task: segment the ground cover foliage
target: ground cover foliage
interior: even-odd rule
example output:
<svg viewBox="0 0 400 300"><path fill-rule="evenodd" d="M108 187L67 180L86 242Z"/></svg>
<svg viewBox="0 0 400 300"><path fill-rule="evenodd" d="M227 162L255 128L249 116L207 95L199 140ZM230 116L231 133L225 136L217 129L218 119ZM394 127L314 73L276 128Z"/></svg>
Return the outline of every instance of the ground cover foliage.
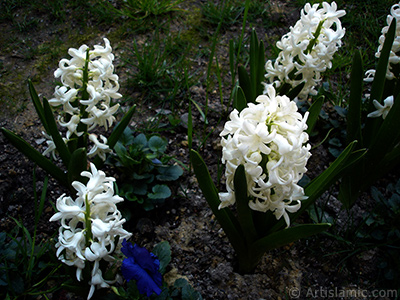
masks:
<svg viewBox="0 0 400 300"><path fill-rule="evenodd" d="M244 1L99 1L41 1L7 0L0 3L0 125L16 132L37 149L44 150L43 129L30 100L28 79L32 81L39 95L50 99L57 83L53 75L59 60L65 57L69 48L102 43L104 36L111 41L116 59L114 63L121 87L120 116L136 104L132 120L116 152L104 165L104 170L121 182L119 190L126 200L120 208L127 221L124 227L133 234L131 240L150 250L165 240L170 244L170 261L163 271L164 279L171 287L165 298L209 299L292 299L300 290L300 299L314 298L331 290L354 291L355 299L363 299L363 292L399 290L399 173L395 168L362 192L352 207L345 208L339 200L339 182L333 186L299 219L297 223L326 222L333 224L326 232L268 252L252 274L239 274L234 251L206 203L190 165L190 148L201 152L219 191L224 189L224 168L221 162L221 147L219 134L231 109L233 87L236 82L236 66L249 67L250 34L253 28L265 45L265 58L277 57L275 44L299 18L299 12L307 1L251 1L244 27ZM0 255L1 261L0 286L7 288L10 299L86 299L87 289L80 295L75 282L73 292L68 285L59 284L76 275L56 259L54 245L58 226L50 218L55 212L55 201L66 190L16 150L4 136L0 134ZM332 68L324 73L318 93L326 97L318 121L310 135L311 157L307 165L306 182L321 174L346 146L344 129L350 94L350 76L354 54L358 49L366 70L375 68L378 39L393 1L338 1L338 8L347 10L341 24L347 29L342 46L334 58ZM155 157L165 165L174 164L174 170L154 168L149 180L140 176L148 185L144 191L142 183L135 187L124 184L125 179L139 176L136 162L145 167ZM116 297L112 290L102 289L92 298ZM229 46L235 50L235 68L230 67ZM136 156L137 146L147 148L143 156ZM392 299L394 294L382 293L382 298ZM118 172L110 166L119 160ZM127 150L135 163L125 157ZM149 146L152 136L154 147Z"/></svg>

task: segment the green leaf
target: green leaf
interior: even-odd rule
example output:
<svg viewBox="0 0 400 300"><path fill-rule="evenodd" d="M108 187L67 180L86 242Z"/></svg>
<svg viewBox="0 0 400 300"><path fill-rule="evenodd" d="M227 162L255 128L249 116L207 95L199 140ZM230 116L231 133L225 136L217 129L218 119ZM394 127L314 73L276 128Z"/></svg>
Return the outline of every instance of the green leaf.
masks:
<svg viewBox="0 0 400 300"><path fill-rule="evenodd" d="M248 102L254 102L255 98L255 96L253 97L252 89L250 78L246 70L243 66L239 66L238 69L239 86L242 88L244 94L247 101Z"/></svg>
<svg viewBox="0 0 400 300"><path fill-rule="evenodd" d="M120 137L118 141L124 145L127 146L132 144L134 140L134 132L128 125L124 130Z"/></svg>
<svg viewBox="0 0 400 300"><path fill-rule="evenodd" d="M360 141L360 147L363 143L363 137L361 133L361 116L363 85L363 76L364 76L362 60L360 52L356 51L355 56L354 54L350 82L351 80L349 103L347 117L347 143L357 140ZM361 181L363 180L364 166L363 161L360 161L357 166L348 171L348 173L343 177L340 189L340 198L345 207L349 208L354 204L358 197L360 190Z"/></svg>
<svg viewBox="0 0 400 300"><path fill-rule="evenodd" d="M88 162L87 159L87 153L86 148L78 148L72 153L69 165L68 166L68 180L70 184L74 181L84 182L88 179L82 177L81 174L82 171L86 171Z"/></svg>
<svg viewBox="0 0 400 300"><path fill-rule="evenodd" d="M161 181L174 181L178 179L183 173L183 172L182 168L177 165L174 165L170 166L159 167L158 170L158 171L160 174L156 176L157 179Z"/></svg>
<svg viewBox="0 0 400 300"><path fill-rule="evenodd" d="M154 254L157 256L160 262L160 266L159 270L161 274L165 274L166 268L170 262L171 260L171 249L170 244L166 241L162 241L155 246L152 252Z"/></svg>
<svg viewBox="0 0 400 300"><path fill-rule="evenodd" d="M196 101L191 98L190 99L191 103L193 103L198 111L202 117L206 125L207 123L208 125L207 115L206 117L205 111L204 113L200 106L197 102L198 101Z"/></svg>
<svg viewBox="0 0 400 300"><path fill-rule="evenodd" d="M258 51L259 45L257 36L254 29L253 29L251 33L250 42L250 76L251 92L252 96L249 100L249 101L254 102L254 101L257 96L257 74L258 76L257 67ZM261 65L264 66L264 64Z"/></svg>
<svg viewBox="0 0 400 300"><path fill-rule="evenodd" d="M160 184L153 186L152 191L154 193L149 193L148 196L148 198L153 199L165 199L171 196L171 192L167 185L158 185Z"/></svg>
<svg viewBox="0 0 400 300"><path fill-rule="evenodd" d="M52 110L46 98L43 99L44 116L48 125L49 134L50 134L52 138L58 152L63 163L66 167L69 165L71 154L60 133L58 130L56 122L55 122Z"/></svg>
<svg viewBox="0 0 400 300"><path fill-rule="evenodd" d="M233 103L233 107L237 109L239 112L243 110L243 109L247 107L247 102L246 97L243 90L240 86L237 86L237 88L235 90L234 98Z"/></svg>
<svg viewBox="0 0 400 300"><path fill-rule="evenodd" d="M327 223L322 223L320 224L310 224L300 225L288 228L274 232L269 235L258 240L251 246L252 252L256 257L258 253L262 254L269 250L277 248L288 244L296 241L300 239L308 237L312 235L317 234L328 229L331 225Z"/></svg>
<svg viewBox="0 0 400 300"><path fill-rule="evenodd" d="M397 213L400 209L400 195L396 194L393 194L388 201L388 203L390 206L393 212Z"/></svg>
<svg viewBox="0 0 400 300"><path fill-rule="evenodd" d="M318 119L322 106L324 102L324 96L321 96L311 105L308 111L309 111L309 115L307 121L307 125L308 127L306 132L310 135Z"/></svg>
<svg viewBox="0 0 400 300"><path fill-rule="evenodd" d="M317 198L321 196L323 192L327 190L334 182L347 173L345 172L352 169L350 167L365 155L366 151L364 150L359 150L353 151L356 146L357 141L354 141L348 145L334 162L321 174L316 178L309 183L305 188L305 194L309 198L303 201L301 209L292 216L290 220L295 220L299 215L301 213L311 205Z"/></svg>
<svg viewBox="0 0 400 300"><path fill-rule="evenodd" d="M289 89L290 87L290 85L286 86L288 87L288 89L285 93L286 96L292 100L294 100L299 94L302 90L305 84L305 82L303 82L299 84L298 85L291 89ZM284 90L280 91L283 92L284 92Z"/></svg>
<svg viewBox="0 0 400 300"><path fill-rule="evenodd" d="M249 200L247 188L247 183L244 166L240 164L235 171L234 178L235 197L237 205L238 220L240 224L245 237L248 244L254 242L257 238L257 232L254 225L252 216L252 212L249 206Z"/></svg>
<svg viewBox="0 0 400 300"><path fill-rule="evenodd" d="M147 188L148 188L147 184L142 182L143 181L136 180L132 182L130 186L132 187L132 192L137 195L143 196L147 194Z"/></svg>
<svg viewBox="0 0 400 300"><path fill-rule="evenodd" d="M385 37L385 41L381 51L380 56L371 89L369 111L372 111L374 107L372 103L373 100L377 100L382 103L382 96L384 89L384 83L386 79L386 75L390 54L395 36L396 32L396 22L392 22Z"/></svg>
<svg viewBox="0 0 400 300"><path fill-rule="evenodd" d="M234 86L235 82L235 75L236 77L235 70L236 70L235 63L234 45L234 42L231 38L229 41L229 62L232 81L232 86Z"/></svg>
<svg viewBox="0 0 400 300"><path fill-rule="evenodd" d="M264 81L265 67L265 53L264 44L261 40L258 43L258 49L256 67L257 67L256 74L257 72L256 83L256 96L263 94L264 86L262 83ZM256 37L256 31L253 29L254 32Z"/></svg>
<svg viewBox="0 0 400 300"><path fill-rule="evenodd" d="M181 295L179 298L179 293L172 293L171 296L173 296L179 299L186 300L201 300L202 298L201 294L197 291L190 285L186 279L182 278L178 278L174 283L174 288L182 290L181 291Z"/></svg>
<svg viewBox="0 0 400 300"><path fill-rule="evenodd" d="M235 217L229 208L219 209L220 201L218 192L212 180L208 170L203 160L198 152L192 149L191 152L191 158L192 166L200 187L206 200L224 231L233 247L237 253L246 253L247 249L245 246L245 240L242 234L240 225Z"/></svg>
<svg viewBox="0 0 400 300"><path fill-rule="evenodd" d="M32 101L36 111L41 121L41 122L47 133L49 133L49 127L46 120L44 112L44 109L36 91L32 82L30 81L32 80L28 80L29 90Z"/></svg>
<svg viewBox="0 0 400 300"><path fill-rule="evenodd" d="M153 136L149 138L148 145L151 151L162 154L163 153L165 152L167 147L167 143L165 140L158 136Z"/></svg>
<svg viewBox="0 0 400 300"><path fill-rule="evenodd" d="M1 130L7 139L22 153L29 159L35 163L62 184L68 187L68 180L66 174L59 168L54 164L35 149L32 147L25 141L10 131L2 127Z"/></svg>
<svg viewBox="0 0 400 300"><path fill-rule="evenodd" d="M201 294L197 291L189 284L188 284L182 288L182 300L201 300L202 298Z"/></svg>
<svg viewBox="0 0 400 300"><path fill-rule="evenodd" d="M146 136L142 133L138 135L137 135L134 140L134 144L138 149L142 149L146 147L147 147L148 143Z"/></svg>
<svg viewBox="0 0 400 300"><path fill-rule="evenodd" d="M396 147L400 140L400 132L398 129L400 126L400 93L394 100L394 103L388 114L384 120L377 133L375 137L371 141L371 142L367 156L372 159L374 159L377 161L369 161L370 165L378 165L380 161L376 159L381 157L381 159L395 147Z"/></svg>
<svg viewBox="0 0 400 300"><path fill-rule="evenodd" d="M375 110L375 108L373 104L373 100L377 100L378 102L383 103L382 95L383 95L386 78L386 73L388 65L391 50L392 46L395 36L396 26L396 22L393 22L389 28L388 32L385 36L385 40L380 56L372 85L371 90L368 107L367 108L368 112L371 112ZM381 118L367 118L363 132L364 132L364 147L368 147L374 138L375 139L377 136L377 131L379 130L379 126L382 122Z"/></svg>
<svg viewBox="0 0 400 300"><path fill-rule="evenodd" d="M136 160L131 157L126 148L122 143L119 142L118 141L114 147L114 150L118 157L118 158L124 167L132 167L141 163L141 161Z"/></svg>
<svg viewBox="0 0 400 300"><path fill-rule="evenodd" d="M348 110L347 119L347 144L354 140L358 140L362 146L361 123L361 113L363 78L364 74L362 60L361 56L360 51L356 51L356 52L353 58L352 68L350 80L350 93Z"/></svg>
<svg viewBox="0 0 400 300"><path fill-rule="evenodd" d="M107 143L112 150L124 131L125 129L129 124L135 110L136 106L134 104L124 116L115 128L109 137Z"/></svg>
<svg viewBox="0 0 400 300"><path fill-rule="evenodd" d="M400 126L400 118L398 117L400 114L400 93L395 100L393 105L380 127L377 127L377 133L371 141L370 146L363 160L363 164L357 167L357 174L348 174L353 177L347 179L346 186L341 187L341 192L344 196L339 199L345 199L347 196L354 203L359 192L368 188L378 179L400 163L400 152L398 144L400 141L400 132L398 129ZM347 187L347 193L345 194L345 187Z"/></svg>

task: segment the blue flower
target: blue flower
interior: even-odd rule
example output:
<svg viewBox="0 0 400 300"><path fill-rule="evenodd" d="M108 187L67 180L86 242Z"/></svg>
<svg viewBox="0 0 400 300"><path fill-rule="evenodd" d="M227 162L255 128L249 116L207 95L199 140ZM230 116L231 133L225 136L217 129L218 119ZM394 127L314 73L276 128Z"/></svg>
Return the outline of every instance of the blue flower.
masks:
<svg viewBox="0 0 400 300"><path fill-rule="evenodd" d="M154 254L149 252L146 248L142 248L135 244L129 243L124 239L121 250L122 252L127 258L123 260L121 268L122 274L127 281L135 280L139 291L142 294L146 294L149 298L154 292L158 295L161 293L162 277L161 273L159 272L160 262L158 258Z"/></svg>

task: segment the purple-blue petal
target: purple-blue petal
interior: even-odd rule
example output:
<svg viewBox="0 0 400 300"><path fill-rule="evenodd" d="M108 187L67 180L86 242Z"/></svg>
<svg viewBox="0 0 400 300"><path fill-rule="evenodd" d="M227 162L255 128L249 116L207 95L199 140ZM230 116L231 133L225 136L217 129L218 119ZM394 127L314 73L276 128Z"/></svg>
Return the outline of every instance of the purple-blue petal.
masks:
<svg viewBox="0 0 400 300"><path fill-rule="evenodd" d="M146 294L149 298L155 292L158 296L161 292L161 288L158 286L161 286L161 279L156 281L160 282L157 284L155 280L153 280L152 276L143 269L130 258L126 258L122 263L121 270L122 274L127 281L135 280L139 291L142 294ZM160 276L161 277L160 273L158 273Z"/></svg>
<svg viewBox="0 0 400 300"><path fill-rule="evenodd" d="M134 246L124 240L122 246L121 250L127 257L122 264L121 270L122 274L127 281L135 280L137 284L138 289L141 294L145 294L149 297L154 292L157 294L161 294L162 276L159 270L160 263L156 256L145 248L140 247L135 244Z"/></svg>
<svg viewBox="0 0 400 300"><path fill-rule="evenodd" d="M122 243L121 253L122 252L126 257L134 257L133 247L132 243L126 241L126 239L124 239Z"/></svg>
<svg viewBox="0 0 400 300"><path fill-rule="evenodd" d="M135 244L133 248L133 252L134 254L133 256L135 260L141 267L142 268L151 273L155 273L159 271L159 269L160 263L158 259L154 254L149 252L146 248L142 247L140 247Z"/></svg>
<svg viewBox="0 0 400 300"><path fill-rule="evenodd" d="M162 162L156 158L155 158L151 160L153 161L152 162L155 164L160 164L161 166Z"/></svg>

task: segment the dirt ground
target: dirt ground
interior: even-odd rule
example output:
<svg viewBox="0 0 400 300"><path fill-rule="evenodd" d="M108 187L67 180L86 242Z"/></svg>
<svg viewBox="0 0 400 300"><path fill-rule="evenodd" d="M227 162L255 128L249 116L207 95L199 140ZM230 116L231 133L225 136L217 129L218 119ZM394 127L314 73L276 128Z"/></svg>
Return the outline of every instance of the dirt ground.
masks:
<svg viewBox="0 0 400 300"><path fill-rule="evenodd" d="M186 171L174 188L174 196L167 200L165 205L147 213L138 209L132 213L132 218L127 224L127 229L134 233L132 240L151 249L156 243L166 240L171 244L172 260L168 270L169 280L184 276L204 299L363 299L363 295L352 297L325 297L324 293L337 289L337 296L340 291L371 291L382 288L377 278L380 271L378 265L380 250L375 248L345 259L339 242L323 234L266 253L253 274L238 274L234 252L199 189L194 174ZM41 58L39 54L34 54L28 60L25 52L29 49L38 48L56 35L66 48L81 46L70 39L64 27L69 26L74 30L82 30L74 22L56 25L44 16L39 16L41 22L37 29L21 33L13 31L10 23L0 22L0 44L9 45L0 52L0 87L3 91L0 106L0 126L13 130L37 149L43 149L42 128L30 101L26 81L29 77L33 79L38 93L50 99L53 91L53 74L59 59L67 56L66 51L39 71L37 69ZM16 226L11 217L19 219L31 230L33 225L33 196L32 173L35 166L22 155L0 133L0 231L9 231ZM209 129L214 129L201 153L212 174L217 174L221 148L218 135L223 126L218 112L227 108L219 102L218 91L210 93ZM54 210L52 205L59 196L66 191L54 181L50 180L48 197L39 227L40 238L50 243L59 226L48 221ZM289 1L274 1L275 15L283 25L279 28L257 29L259 36L281 36L298 17L298 12ZM175 155L184 165L189 165L186 127L180 126L173 131L162 133L169 141L168 154ZM310 179L324 170L333 159L326 146L322 145L313 150L308 166ZM122 64L121 55L133 35L127 35L118 40L111 40L112 45L121 45L115 48L116 71L120 78L122 95L133 92L122 83L126 78L126 67ZM319 201L328 204L328 209L332 215L338 218L338 225L349 217L340 208L340 203L336 198L336 188L328 192ZM227 67L227 40L240 33L240 23L223 32L221 40L217 47L222 67ZM133 118L134 124L138 124L154 116L158 103L137 102L138 108ZM191 97L204 103L206 90L204 76L190 89ZM101 30L84 43L91 46L102 41L102 37L117 29L112 26L103 24ZM194 149L201 144L200 133L204 124L199 114L194 110L194 121L197 134L194 138ZM362 200L352 209L360 215L373 205L368 194L363 194ZM194 65L202 75L206 73L208 58L201 58ZM11 50L12 44L6 42L10 31L18 41L18 47ZM42 188L45 173L37 168L38 188ZM183 116L188 108L182 106L176 114ZM311 222L306 213L298 222ZM322 137L312 137L311 144L317 144ZM382 187L393 178L395 174L383 181ZM193 5L199 6L202 1L188 1ZM229 84L223 92L229 97ZM57 293L52 299L65 299ZM230 82L229 73L224 80Z"/></svg>

